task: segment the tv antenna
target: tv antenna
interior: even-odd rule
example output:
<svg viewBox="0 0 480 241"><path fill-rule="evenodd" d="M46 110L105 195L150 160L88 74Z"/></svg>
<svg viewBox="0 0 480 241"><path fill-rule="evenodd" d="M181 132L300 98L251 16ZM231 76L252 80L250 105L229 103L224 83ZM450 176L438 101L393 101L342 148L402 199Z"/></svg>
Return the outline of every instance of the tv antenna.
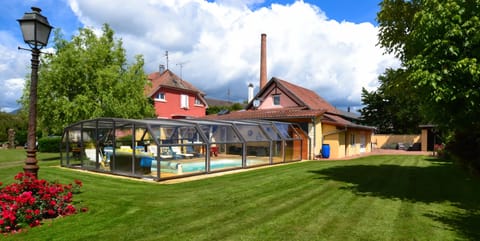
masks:
<svg viewBox="0 0 480 241"><path fill-rule="evenodd" d="M165 52L166 62L166 68L168 71L169 67L169 62L168 55L168 51Z"/></svg>
<svg viewBox="0 0 480 241"><path fill-rule="evenodd" d="M182 63L178 63L175 65L180 66L180 78L183 79L182 74L183 66L188 62L180 62Z"/></svg>

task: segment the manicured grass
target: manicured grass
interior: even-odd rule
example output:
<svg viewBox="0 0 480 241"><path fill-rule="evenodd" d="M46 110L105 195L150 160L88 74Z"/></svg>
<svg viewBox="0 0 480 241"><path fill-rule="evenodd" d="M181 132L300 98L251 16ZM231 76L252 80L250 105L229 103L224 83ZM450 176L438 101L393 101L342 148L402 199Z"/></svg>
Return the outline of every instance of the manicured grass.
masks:
<svg viewBox="0 0 480 241"><path fill-rule="evenodd" d="M78 178L84 182L83 192L74 197L78 206L87 206L90 211L68 217L47 221L41 226L7 238L13 240L476 240L480 239L480 183L480 179L470 177L451 163L420 156L374 156L350 161L313 161L277 166L178 184L161 184L121 178L117 178L58 168L58 162L41 161L40 178L68 183ZM17 168L0 166L0 181L9 180L21 169L21 161Z"/></svg>
<svg viewBox="0 0 480 241"><path fill-rule="evenodd" d="M13 176L7 177L13 173L17 173L23 171L23 167L26 156L26 150L22 149L11 149L7 150L3 149L0 149L0 177L3 177L0 181L6 184L13 182ZM58 153L37 153L37 159L40 166L50 165L54 165L59 166L60 154Z"/></svg>

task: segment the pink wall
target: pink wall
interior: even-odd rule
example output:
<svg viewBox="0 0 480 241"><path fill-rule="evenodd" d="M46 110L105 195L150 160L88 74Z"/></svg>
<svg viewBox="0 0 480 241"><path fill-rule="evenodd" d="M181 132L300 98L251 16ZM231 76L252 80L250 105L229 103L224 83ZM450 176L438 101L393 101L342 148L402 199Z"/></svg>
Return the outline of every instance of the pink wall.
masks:
<svg viewBox="0 0 480 241"><path fill-rule="evenodd" d="M262 97L261 97L263 100L260 106L259 105L259 109L266 109L279 108L290 107L294 107L298 106L291 98L279 89L275 87L268 89ZM276 94L280 94L280 105L273 105L273 95Z"/></svg>
<svg viewBox="0 0 480 241"><path fill-rule="evenodd" d="M180 116L201 117L205 116L206 109L204 105L195 105L195 95L191 93L184 93L189 95L189 101L188 99L189 108L187 109L181 108L180 103L181 105L181 97L180 97L183 92L173 90L165 89L159 89L165 93L165 101L154 100L154 104L156 116L160 118L172 118L176 116Z"/></svg>

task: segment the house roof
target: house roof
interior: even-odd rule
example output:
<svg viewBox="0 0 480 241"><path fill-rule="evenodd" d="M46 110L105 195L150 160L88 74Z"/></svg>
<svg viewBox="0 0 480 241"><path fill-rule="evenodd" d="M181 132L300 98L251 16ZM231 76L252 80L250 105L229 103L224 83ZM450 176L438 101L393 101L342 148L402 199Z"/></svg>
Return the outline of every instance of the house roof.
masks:
<svg viewBox="0 0 480 241"><path fill-rule="evenodd" d="M270 119L279 120L283 119L304 118L310 118L318 116L326 112L323 110L308 110L303 108L295 107L289 107L291 108L273 109L249 110L244 110L231 112L227 114L221 115L216 114L214 115L208 115L203 118L210 119L232 120L239 119Z"/></svg>
<svg viewBox="0 0 480 241"><path fill-rule="evenodd" d="M347 127L354 128L372 130L376 128L374 127L367 126L356 124L347 120L340 116L334 114L326 113L322 115L322 123L330 124L335 126L342 127Z"/></svg>
<svg viewBox="0 0 480 241"><path fill-rule="evenodd" d="M311 110L322 109L328 112L336 112L336 108L334 107L328 102L313 91L288 82L279 78L273 77L257 95L253 99L260 98L268 88L269 90L269 86L274 85L289 95L289 97L299 105ZM249 109L253 107L253 100L245 108Z"/></svg>
<svg viewBox="0 0 480 241"><path fill-rule="evenodd" d="M150 97L154 95L160 88L168 88L175 89L183 91L191 92L201 95L199 96L204 96L205 94L188 82L182 79L176 75L168 69L161 73L159 72L155 72L148 75L148 78L151 82L151 86L147 86L145 89L145 94Z"/></svg>
<svg viewBox="0 0 480 241"><path fill-rule="evenodd" d="M235 104L235 102L222 100L209 98L205 98L205 99L207 102L209 106L230 106L234 104Z"/></svg>
<svg viewBox="0 0 480 241"><path fill-rule="evenodd" d="M246 110L232 112L225 114L208 115L203 118L210 119L219 119L223 120L242 119L268 119L272 120L293 119L309 119L321 116L322 118L321 122L337 126L370 130L375 128L356 124L346 119L354 119L352 115L346 115L346 113L337 109L328 102L313 91L290 83L281 79L273 77L260 91L253 99L262 98L272 86L280 89L285 93L298 105L294 107L290 107L266 109L253 109L253 100L246 106Z"/></svg>
<svg viewBox="0 0 480 241"><path fill-rule="evenodd" d="M342 116L346 117L353 120L358 120L360 117L360 115L356 113L348 111L341 110L337 108L335 113Z"/></svg>

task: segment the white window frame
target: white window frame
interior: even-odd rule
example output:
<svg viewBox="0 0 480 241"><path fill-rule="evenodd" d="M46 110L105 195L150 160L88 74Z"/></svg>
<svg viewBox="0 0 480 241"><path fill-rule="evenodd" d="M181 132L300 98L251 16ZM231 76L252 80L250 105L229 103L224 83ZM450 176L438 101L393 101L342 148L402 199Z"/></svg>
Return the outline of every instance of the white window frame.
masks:
<svg viewBox="0 0 480 241"><path fill-rule="evenodd" d="M185 94L181 94L180 97L180 108L187 109L189 109L189 96Z"/></svg>
<svg viewBox="0 0 480 241"><path fill-rule="evenodd" d="M199 106L203 106L202 102L201 102L200 98L196 97L195 98L195 105Z"/></svg>
<svg viewBox="0 0 480 241"><path fill-rule="evenodd" d="M165 102L166 101L166 97L165 92L158 92L156 95L155 100L157 101L161 101ZM163 98L160 98L160 95L163 95Z"/></svg>

